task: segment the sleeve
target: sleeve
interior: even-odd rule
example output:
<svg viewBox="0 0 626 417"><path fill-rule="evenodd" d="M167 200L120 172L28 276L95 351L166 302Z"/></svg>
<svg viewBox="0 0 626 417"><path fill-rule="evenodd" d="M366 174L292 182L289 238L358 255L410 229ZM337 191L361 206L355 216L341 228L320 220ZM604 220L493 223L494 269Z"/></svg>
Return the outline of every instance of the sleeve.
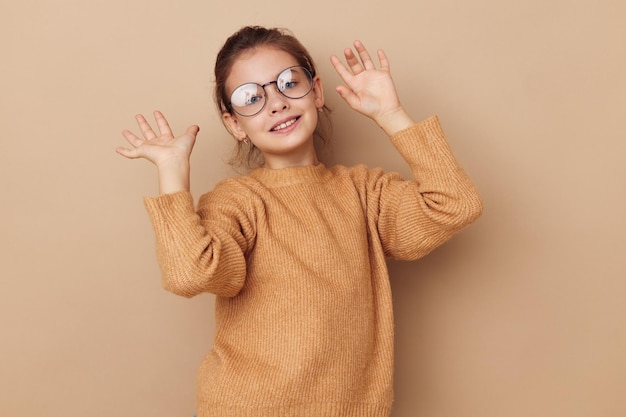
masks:
<svg viewBox="0 0 626 417"><path fill-rule="evenodd" d="M414 179L405 181L397 174L379 174L372 183L374 197L375 226L386 256L402 260L414 260L424 256L448 240L458 231L475 220L481 215L483 207L481 199L471 180L458 163L446 141L437 116L435 116L393 135L391 141L410 166Z"/></svg>
<svg viewBox="0 0 626 417"><path fill-rule="evenodd" d="M245 255L253 243L252 228L244 208L232 199L227 198L229 193L218 190L219 184L214 191L201 197L196 212L194 208L193 198L189 192L182 192L144 199L144 202L152 223L155 234L157 258L162 276L162 284L165 289L181 296L191 297L203 292L208 292L224 296L233 296L237 294L245 282L246 272L246 262Z"/></svg>

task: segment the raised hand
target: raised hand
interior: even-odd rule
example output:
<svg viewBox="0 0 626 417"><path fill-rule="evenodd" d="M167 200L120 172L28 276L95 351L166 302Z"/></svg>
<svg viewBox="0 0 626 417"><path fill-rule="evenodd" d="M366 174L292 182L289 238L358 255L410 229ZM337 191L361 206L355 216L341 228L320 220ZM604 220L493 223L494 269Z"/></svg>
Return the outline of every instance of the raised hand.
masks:
<svg viewBox="0 0 626 417"><path fill-rule="evenodd" d="M351 108L371 118L383 128L388 134L392 134L399 130L412 124L413 122L404 111L400 103L395 86L390 73L389 63L384 51L378 49L377 54L380 65L378 69L363 44L359 41L355 41L354 46L356 53L350 48L343 50L347 66L335 55L331 56L331 63L346 85L336 86L336 90Z"/></svg>
<svg viewBox="0 0 626 417"><path fill-rule="evenodd" d="M189 159L199 130L199 126L191 125L181 136L175 137L167 121L161 112L155 110L154 115L158 129L158 135L152 128L143 115L137 115L136 120L144 138L141 138L128 130L123 130L122 134L132 148L119 147L115 149L117 153L129 159L144 158L155 164L158 168L160 189L161 193L169 193L189 189Z"/></svg>
<svg viewBox="0 0 626 417"><path fill-rule="evenodd" d="M137 115L136 118L137 123L143 135L143 139L137 136L129 130L123 130L122 134L133 148L117 147L116 152L129 159L144 158L152 162L157 166L172 162L173 163L179 163L182 161L188 161L196 139L197 134L199 130L198 126L190 126L182 136L175 137L166 119L161 112L155 110L154 115L157 125L159 133L157 134L152 128L143 115Z"/></svg>

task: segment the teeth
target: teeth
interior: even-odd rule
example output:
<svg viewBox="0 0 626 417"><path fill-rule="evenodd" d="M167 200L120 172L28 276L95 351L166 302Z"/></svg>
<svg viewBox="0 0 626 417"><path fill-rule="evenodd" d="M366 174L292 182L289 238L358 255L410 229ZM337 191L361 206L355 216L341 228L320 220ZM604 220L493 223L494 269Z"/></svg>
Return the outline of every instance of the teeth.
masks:
<svg viewBox="0 0 626 417"><path fill-rule="evenodd" d="M286 122L279 125L274 128L273 127L273 131L275 131L283 129L295 123L296 119L292 119L292 120Z"/></svg>

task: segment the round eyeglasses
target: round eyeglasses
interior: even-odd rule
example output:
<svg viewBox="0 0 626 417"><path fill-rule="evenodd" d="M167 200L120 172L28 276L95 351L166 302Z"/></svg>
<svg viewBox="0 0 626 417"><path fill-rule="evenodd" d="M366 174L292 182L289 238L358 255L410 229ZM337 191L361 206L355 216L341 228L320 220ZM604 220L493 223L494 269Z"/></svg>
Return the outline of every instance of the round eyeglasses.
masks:
<svg viewBox="0 0 626 417"><path fill-rule="evenodd" d="M248 83L241 85L235 89L231 95L229 106L234 112L242 116L247 117L253 116L259 113L264 107L267 101L267 95L264 88L271 84L276 84L276 90L285 97L292 99L298 99L304 97L312 90L313 82L313 78L310 72L306 68L299 66L294 66L286 69L280 73L275 81L268 82L262 85L255 83Z"/></svg>

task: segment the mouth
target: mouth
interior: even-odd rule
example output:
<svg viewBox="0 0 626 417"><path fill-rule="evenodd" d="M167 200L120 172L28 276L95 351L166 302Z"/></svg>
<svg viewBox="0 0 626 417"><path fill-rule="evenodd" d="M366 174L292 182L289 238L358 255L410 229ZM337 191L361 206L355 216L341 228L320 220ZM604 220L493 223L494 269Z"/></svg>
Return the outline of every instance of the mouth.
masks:
<svg viewBox="0 0 626 417"><path fill-rule="evenodd" d="M272 132L279 132L283 130L288 128L298 121L298 119L301 117L297 116L292 119L284 121L284 122L278 124L271 129Z"/></svg>

